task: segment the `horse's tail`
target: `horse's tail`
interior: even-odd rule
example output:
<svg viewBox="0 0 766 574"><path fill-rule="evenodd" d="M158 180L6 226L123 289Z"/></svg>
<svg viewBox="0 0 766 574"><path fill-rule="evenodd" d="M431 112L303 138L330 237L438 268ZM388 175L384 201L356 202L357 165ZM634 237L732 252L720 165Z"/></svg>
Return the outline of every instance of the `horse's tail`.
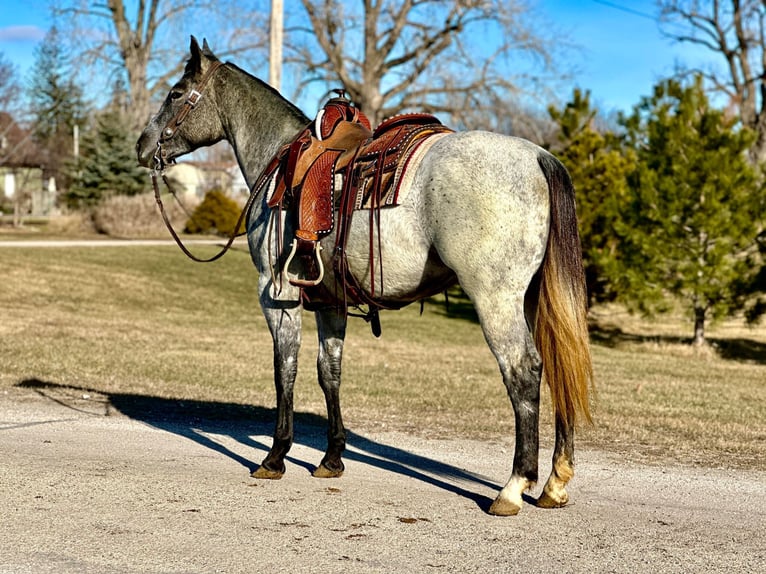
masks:
<svg viewBox="0 0 766 574"><path fill-rule="evenodd" d="M589 393L593 377L587 321L587 298L581 248L576 218L574 190L570 177L564 166L554 157L546 152L541 152L537 161L547 180L550 193L550 227L545 257L540 272L540 292L534 333L536 346L542 358L543 374L549 386L556 417L567 426L575 424L578 414L590 423Z"/></svg>

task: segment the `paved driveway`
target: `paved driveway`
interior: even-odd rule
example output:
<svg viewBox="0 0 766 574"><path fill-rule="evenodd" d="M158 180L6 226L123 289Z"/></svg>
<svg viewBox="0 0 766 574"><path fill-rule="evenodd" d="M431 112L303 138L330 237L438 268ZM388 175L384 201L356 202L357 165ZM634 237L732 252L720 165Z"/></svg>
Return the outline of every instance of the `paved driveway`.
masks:
<svg viewBox="0 0 766 574"><path fill-rule="evenodd" d="M351 433L345 476L331 480L312 479L309 471L320 459L324 433L319 416L298 415L297 442L289 458L287 475L280 481L254 481L248 473L266 453L273 417L271 409L204 403L181 403L148 397L102 396L31 380L0 392L0 574L218 573L417 572L619 573L766 572L766 473L678 467L646 467L599 452L578 451L578 473L570 487L571 505L561 510L543 510L527 504L517 518L490 517L485 511L509 472L513 445L454 440L426 440L403 434ZM541 459L541 472L548 473L548 451Z"/></svg>

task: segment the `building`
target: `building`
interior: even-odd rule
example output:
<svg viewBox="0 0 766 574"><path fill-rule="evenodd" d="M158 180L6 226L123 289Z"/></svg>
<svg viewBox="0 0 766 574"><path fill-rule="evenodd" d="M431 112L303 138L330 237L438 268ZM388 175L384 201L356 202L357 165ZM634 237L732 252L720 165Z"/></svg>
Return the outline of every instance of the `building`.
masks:
<svg viewBox="0 0 766 574"><path fill-rule="evenodd" d="M245 201L249 194L249 189L238 165L235 161L218 161L214 162L191 161L177 163L166 168L165 177L174 191L182 197L192 200L201 200L207 191L217 189L222 191L237 201Z"/></svg>
<svg viewBox="0 0 766 574"><path fill-rule="evenodd" d="M15 219L27 216L48 216L55 210L56 188L55 179L46 173L47 160L43 151L33 141L31 132L23 128L7 112L0 112L0 209L4 214L13 213Z"/></svg>

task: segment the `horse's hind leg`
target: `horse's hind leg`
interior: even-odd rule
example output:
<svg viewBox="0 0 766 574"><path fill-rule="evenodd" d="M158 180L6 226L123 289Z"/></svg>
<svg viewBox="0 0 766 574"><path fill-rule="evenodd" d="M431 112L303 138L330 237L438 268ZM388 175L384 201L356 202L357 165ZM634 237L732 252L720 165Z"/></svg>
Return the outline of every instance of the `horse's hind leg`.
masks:
<svg viewBox="0 0 766 574"><path fill-rule="evenodd" d="M293 442L294 433L293 426L294 413L293 392L298 364L298 357L301 341L301 308L297 305L291 308L285 307L269 298L266 304L261 303L273 338L274 364L274 375L277 399L277 417L272 446L268 454L259 467L252 474L253 478L270 479L280 479L285 471L284 460Z"/></svg>
<svg viewBox="0 0 766 574"><path fill-rule="evenodd" d="M319 341L319 349L317 361L317 366L319 382L325 396L328 420L328 441L326 453L313 475L319 478L331 478L341 476L344 470L344 466L341 458L346 442L346 435L341 414L339 393L341 380L341 371L342 353L347 320L344 314L335 309L330 309L316 312Z"/></svg>
<svg viewBox="0 0 766 574"><path fill-rule="evenodd" d="M568 495L565 489L566 484L570 481L574 474L574 425L570 422L564 422L557 416L556 423L556 436L553 460L552 471L536 504L543 508L555 508L565 506L568 501Z"/></svg>
<svg viewBox="0 0 766 574"><path fill-rule="evenodd" d="M524 314L523 297L514 305L499 292L489 297L483 297L474 301L478 311L483 331L489 346L497 359L514 411L516 440L512 474L510 479L491 506L489 512L496 515L516 515L521 509L523 492L534 486L538 478L538 450L539 398L541 375L541 360L533 342Z"/></svg>

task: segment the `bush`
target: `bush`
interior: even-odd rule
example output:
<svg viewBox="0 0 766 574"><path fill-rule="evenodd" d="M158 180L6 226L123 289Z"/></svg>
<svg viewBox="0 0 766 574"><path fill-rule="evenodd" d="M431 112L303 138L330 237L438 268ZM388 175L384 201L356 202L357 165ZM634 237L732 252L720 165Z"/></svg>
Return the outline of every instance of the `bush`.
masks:
<svg viewBox="0 0 766 574"><path fill-rule="evenodd" d="M235 201L224 194L221 190L214 189L207 192L203 200L194 211L186 225L185 231L189 233L204 234L215 234L229 236L233 233L242 209ZM244 233L244 224L236 232Z"/></svg>
<svg viewBox="0 0 766 574"><path fill-rule="evenodd" d="M143 194L134 196L114 195L104 200L92 210L93 224L97 232L106 234L110 236L123 238L134 237L167 237L168 233L153 194ZM166 210L171 221L178 221L177 228L182 229L188 217L182 208L173 198L168 196L163 202Z"/></svg>
<svg viewBox="0 0 766 574"><path fill-rule="evenodd" d="M82 211L74 211L76 212L67 213L50 217L46 229L49 232L55 235L73 236L86 235L90 235L96 232L92 214Z"/></svg>

